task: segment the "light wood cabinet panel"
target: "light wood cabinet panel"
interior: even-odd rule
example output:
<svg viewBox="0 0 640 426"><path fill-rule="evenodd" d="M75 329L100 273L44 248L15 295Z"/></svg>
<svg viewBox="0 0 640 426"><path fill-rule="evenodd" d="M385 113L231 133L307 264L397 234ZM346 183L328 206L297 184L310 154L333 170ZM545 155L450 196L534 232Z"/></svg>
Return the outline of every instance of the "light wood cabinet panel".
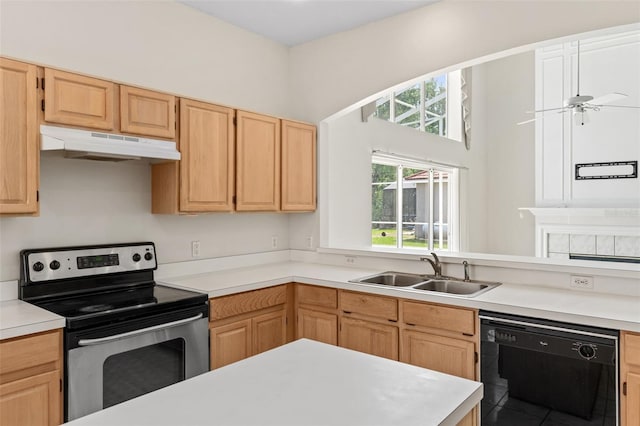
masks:
<svg viewBox="0 0 640 426"><path fill-rule="evenodd" d="M296 338L306 338L334 345L338 345L338 315L301 308L300 308L299 307L297 315L297 331Z"/></svg>
<svg viewBox="0 0 640 426"><path fill-rule="evenodd" d="M61 404L60 371L54 371L45 373L0 385L0 425L57 425L61 423Z"/></svg>
<svg viewBox="0 0 640 426"><path fill-rule="evenodd" d="M390 320L394 321L398 320L398 299L373 295L365 293L359 293L343 291L340 297L341 308L344 312L361 314L386 320Z"/></svg>
<svg viewBox="0 0 640 426"><path fill-rule="evenodd" d="M176 103L175 96L148 90L121 85L120 88L120 131L147 136L173 139L175 138L176 120Z"/></svg>
<svg viewBox="0 0 640 426"><path fill-rule="evenodd" d="M366 353L391 359L398 360L398 327L387 325L345 317L340 318L339 346Z"/></svg>
<svg viewBox="0 0 640 426"><path fill-rule="evenodd" d="M640 334L622 331L621 334L621 347L620 384L621 388L620 392L621 406L621 422L622 426L634 426L640 424Z"/></svg>
<svg viewBox="0 0 640 426"><path fill-rule="evenodd" d="M45 106L44 119L48 122L106 130L114 130L114 93L115 87L114 83L84 76L46 68L45 73Z"/></svg>
<svg viewBox="0 0 640 426"><path fill-rule="evenodd" d="M337 308L337 290L335 289L315 286L298 284L297 286L297 300L298 304L306 305L310 305L332 309Z"/></svg>
<svg viewBox="0 0 640 426"><path fill-rule="evenodd" d="M210 300L210 320L221 319L255 311L266 308L279 305L284 305L287 301L285 284L284 285L246 292L215 298Z"/></svg>
<svg viewBox="0 0 640 426"><path fill-rule="evenodd" d="M223 211L232 211L233 207L235 158L234 148L235 138L233 123L235 113L233 109L185 99L180 99L180 130L179 147L182 157L180 163L180 210L186 212Z"/></svg>
<svg viewBox="0 0 640 426"><path fill-rule="evenodd" d="M469 336L475 335L476 321L476 315L475 310L424 303L404 301L403 304L403 317L405 323L459 333Z"/></svg>
<svg viewBox="0 0 640 426"><path fill-rule="evenodd" d="M8 339L0 341L0 425L59 425L62 421L62 330L56 330L36 334Z"/></svg>
<svg viewBox="0 0 640 426"><path fill-rule="evenodd" d="M426 333L409 331L402 330L402 342L403 348L401 361L414 365L472 380L475 380L475 346L473 342L440 336L432 335Z"/></svg>
<svg viewBox="0 0 640 426"><path fill-rule="evenodd" d="M246 358L252 355L252 324L250 319L248 319L221 326L216 326L210 327L210 368L215 369L235 362Z"/></svg>
<svg viewBox="0 0 640 426"><path fill-rule="evenodd" d="M280 120L273 117L242 111L237 111L236 172L236 211L278 211L280 207L280 157L281 151L280 128Z"/></svg>
<svg viewBox="0 0 640 426"><path fill-rule="evenodd" d="M312 211L316 209L316 128L312 125L286 120L282 120L282 163L281 186L281 211Z"/></svg>
<svg viewBox="0 0 640 426"><path fill-rule="evenodd" d="M253 348L253 355L258 354L282 345L286 344L286 311L283 309L279 311L263 314L252 318Z"/></svg>
<svg viewBox="0 0 640 426"><path fill-rule="evenodd" d="M36 66L11 60L0 58L0 214L34 214L38 212L38 200L37 193L38 189L39 147L38 110L38 70Z"/></svg>

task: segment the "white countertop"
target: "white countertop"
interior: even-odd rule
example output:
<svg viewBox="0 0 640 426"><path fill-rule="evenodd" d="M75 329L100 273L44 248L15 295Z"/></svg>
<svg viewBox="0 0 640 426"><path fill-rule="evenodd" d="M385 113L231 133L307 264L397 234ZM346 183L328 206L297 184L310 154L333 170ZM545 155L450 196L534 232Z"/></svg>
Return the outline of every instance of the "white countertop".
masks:
<svg viewBox="0 0 640 426"><path fill-rule="evenodd" d="M78 419L68 424L73 426L92 425L235 425L388 425L392 426L413 425L455 425L482 399L483 389L480 383L306 339L302 339L286 345Z"/></svg>
<svg viewBox="0 0 640 426"><path fill-rule="evenodd" d="M207 273L162 279L158 281L167 285L207 293L211 298L291 282L305 283L372 293L397 297L480 309L608 328L640 332L640 297L585 292L530 285L519 285L504 283L498 287L473 298L459 297L424 291L366 284L350 283L350 280L384 271L299 262L281 262L272 264L223 270Z"/></svg>
<svg viewBox="0 0 640 426"><path fill-rule="evenodd" d="M58 315L28 303L21 300L9 300L0 302L0 339L5 339L65 327L65 319Z"/></svg>

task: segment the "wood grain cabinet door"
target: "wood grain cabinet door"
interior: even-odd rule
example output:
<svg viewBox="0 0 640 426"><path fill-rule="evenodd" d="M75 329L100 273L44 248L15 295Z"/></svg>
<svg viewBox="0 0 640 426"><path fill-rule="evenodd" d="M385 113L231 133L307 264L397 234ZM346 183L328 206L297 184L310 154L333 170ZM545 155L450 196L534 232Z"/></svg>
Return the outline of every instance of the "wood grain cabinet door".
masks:
<svg viewBox="0 0 640 426"><path fill-rule="evenodd" d="M114 130L114 109L115 85L111 82L52 69L45 68L45 108L44 119L48 122L106 130Z"/></svg>
<svg viewBox="0 0 640 426"><path fill-rule="evenodd" d="M624 411L622 415L623 421L623 425L631 426L632 425L640 425L640 371L636 372L631 372L627 373L624 379L626 383L626 395L623 397L625 402L623 406Z"/></svg>
<svg viewBox="0 0 640 426"><path fill-rule="evenodd" d="M401 361L414 365L472 380L475 380L475 346L473 342L440 336L419 332L407 331L403 331L402 337L403 353Z"/></svg>
<svg viewBox="0 0 640 426"><path fill-rule="evenodd" d="M62 422L61 407L61 398L60 371L56 370L10 382L0 385L0 425L58 425Z"/></svg>
<svg viewBox="0 0 640 426"><path fill-rule="evenodd" d="M281 211L312 211L316 209L316 126L286 120L282 120L282 162L281 185Z"/></svg>
<svg viewBox="0 0 640 426"><path fill-rule="evenodd" d="M120 127L121 131L145 136L156 137L171 139L175 139L176 119L176 98L172 95L122 85L120 88Z"/></svg>
<svg viewBox="0 0 640 426"><path fill-rule="evenodd" d="M279 311L262 314L252 318L253 327L252 331L253 335L253 351L252 355L258 354L282 345L286 344L286 312L284 309Z"/></svg>
<svg viewBox="0 0 640 426"><path fill-rule="evenodd" d="M280 165L281 159L280 120L269 116L242 111L237 111L236 170L236 211L278 211L280 207Z"/></svg>
<svg viewBox="0 0 640 426"><path fill-rule="evenodd" d="M0 58L0 214L14 214L37 213L38 209L37 193L38 189L39 139L37 108L38 108L37 67L33 65Z"/></svg>
<svg viewBox="0 0 640 426"><path fill-rule="evenodd" d="M297 322L297 338L306 338L337 346L338 338L338 324L337 315L328 313L301 308L299 308Z"/></svg>
<svg viewBox="0 0 640 426"><path fill-rule="evenodd" d="M252 345L251 320L247 319L220 326L210 327L210 368L215 369L244 359L252 355Z"/></svg>
<svg viewBox="0 0 640 426"><path fill-rule="evenodd" d="M340 321L339 346L366 353L391 359L398 360L398 327L387 325L346 317L342 317Z"/></svg>
<svg viewBox="0 0 640 426"><path fill-rule="evenodd" d="M180 130L179 145L182 157L180 163L180 210L186 212L225 211L233 211L235 157L234 149L235 141L233 122L235 113L233 109L186 99L180 99Z"/></svg>

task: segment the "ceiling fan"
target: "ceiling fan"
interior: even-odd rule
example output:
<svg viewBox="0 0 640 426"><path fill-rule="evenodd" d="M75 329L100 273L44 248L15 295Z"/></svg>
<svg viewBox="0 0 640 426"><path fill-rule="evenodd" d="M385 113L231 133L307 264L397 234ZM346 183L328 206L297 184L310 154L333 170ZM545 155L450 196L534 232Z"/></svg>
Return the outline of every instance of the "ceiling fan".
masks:
<svg viewBox="0 0 640 426"><path fill-rule="evenodd" d="M550 112L561 113L572 111L576 125L583 125L588 122L587 110L598 111L602 108L640 108L639 106L614 105L610 105L610 103L626 98L626 94L615 92L595 98L590 95L580 95L580 41L578 41L577 48L577 94L565 100L564 106L556 108L551 108L525 112L530 113L541 113L545 114ZM516 123L520 125L535 121L538 117Z"/></svg>

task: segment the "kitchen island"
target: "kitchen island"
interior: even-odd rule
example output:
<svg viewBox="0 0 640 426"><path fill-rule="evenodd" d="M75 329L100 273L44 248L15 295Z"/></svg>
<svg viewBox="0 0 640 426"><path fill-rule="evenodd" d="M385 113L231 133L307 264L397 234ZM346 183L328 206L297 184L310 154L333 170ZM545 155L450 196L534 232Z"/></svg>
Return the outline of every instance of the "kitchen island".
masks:
<svg viewBox="0 0 640 426"><path fill-rule="evenodd" d="M92 414L68 423L75 426L92 425L298 425L456 425L483 397L483 388L481 383L305 339L301 339L286 345Z"/></svg>

